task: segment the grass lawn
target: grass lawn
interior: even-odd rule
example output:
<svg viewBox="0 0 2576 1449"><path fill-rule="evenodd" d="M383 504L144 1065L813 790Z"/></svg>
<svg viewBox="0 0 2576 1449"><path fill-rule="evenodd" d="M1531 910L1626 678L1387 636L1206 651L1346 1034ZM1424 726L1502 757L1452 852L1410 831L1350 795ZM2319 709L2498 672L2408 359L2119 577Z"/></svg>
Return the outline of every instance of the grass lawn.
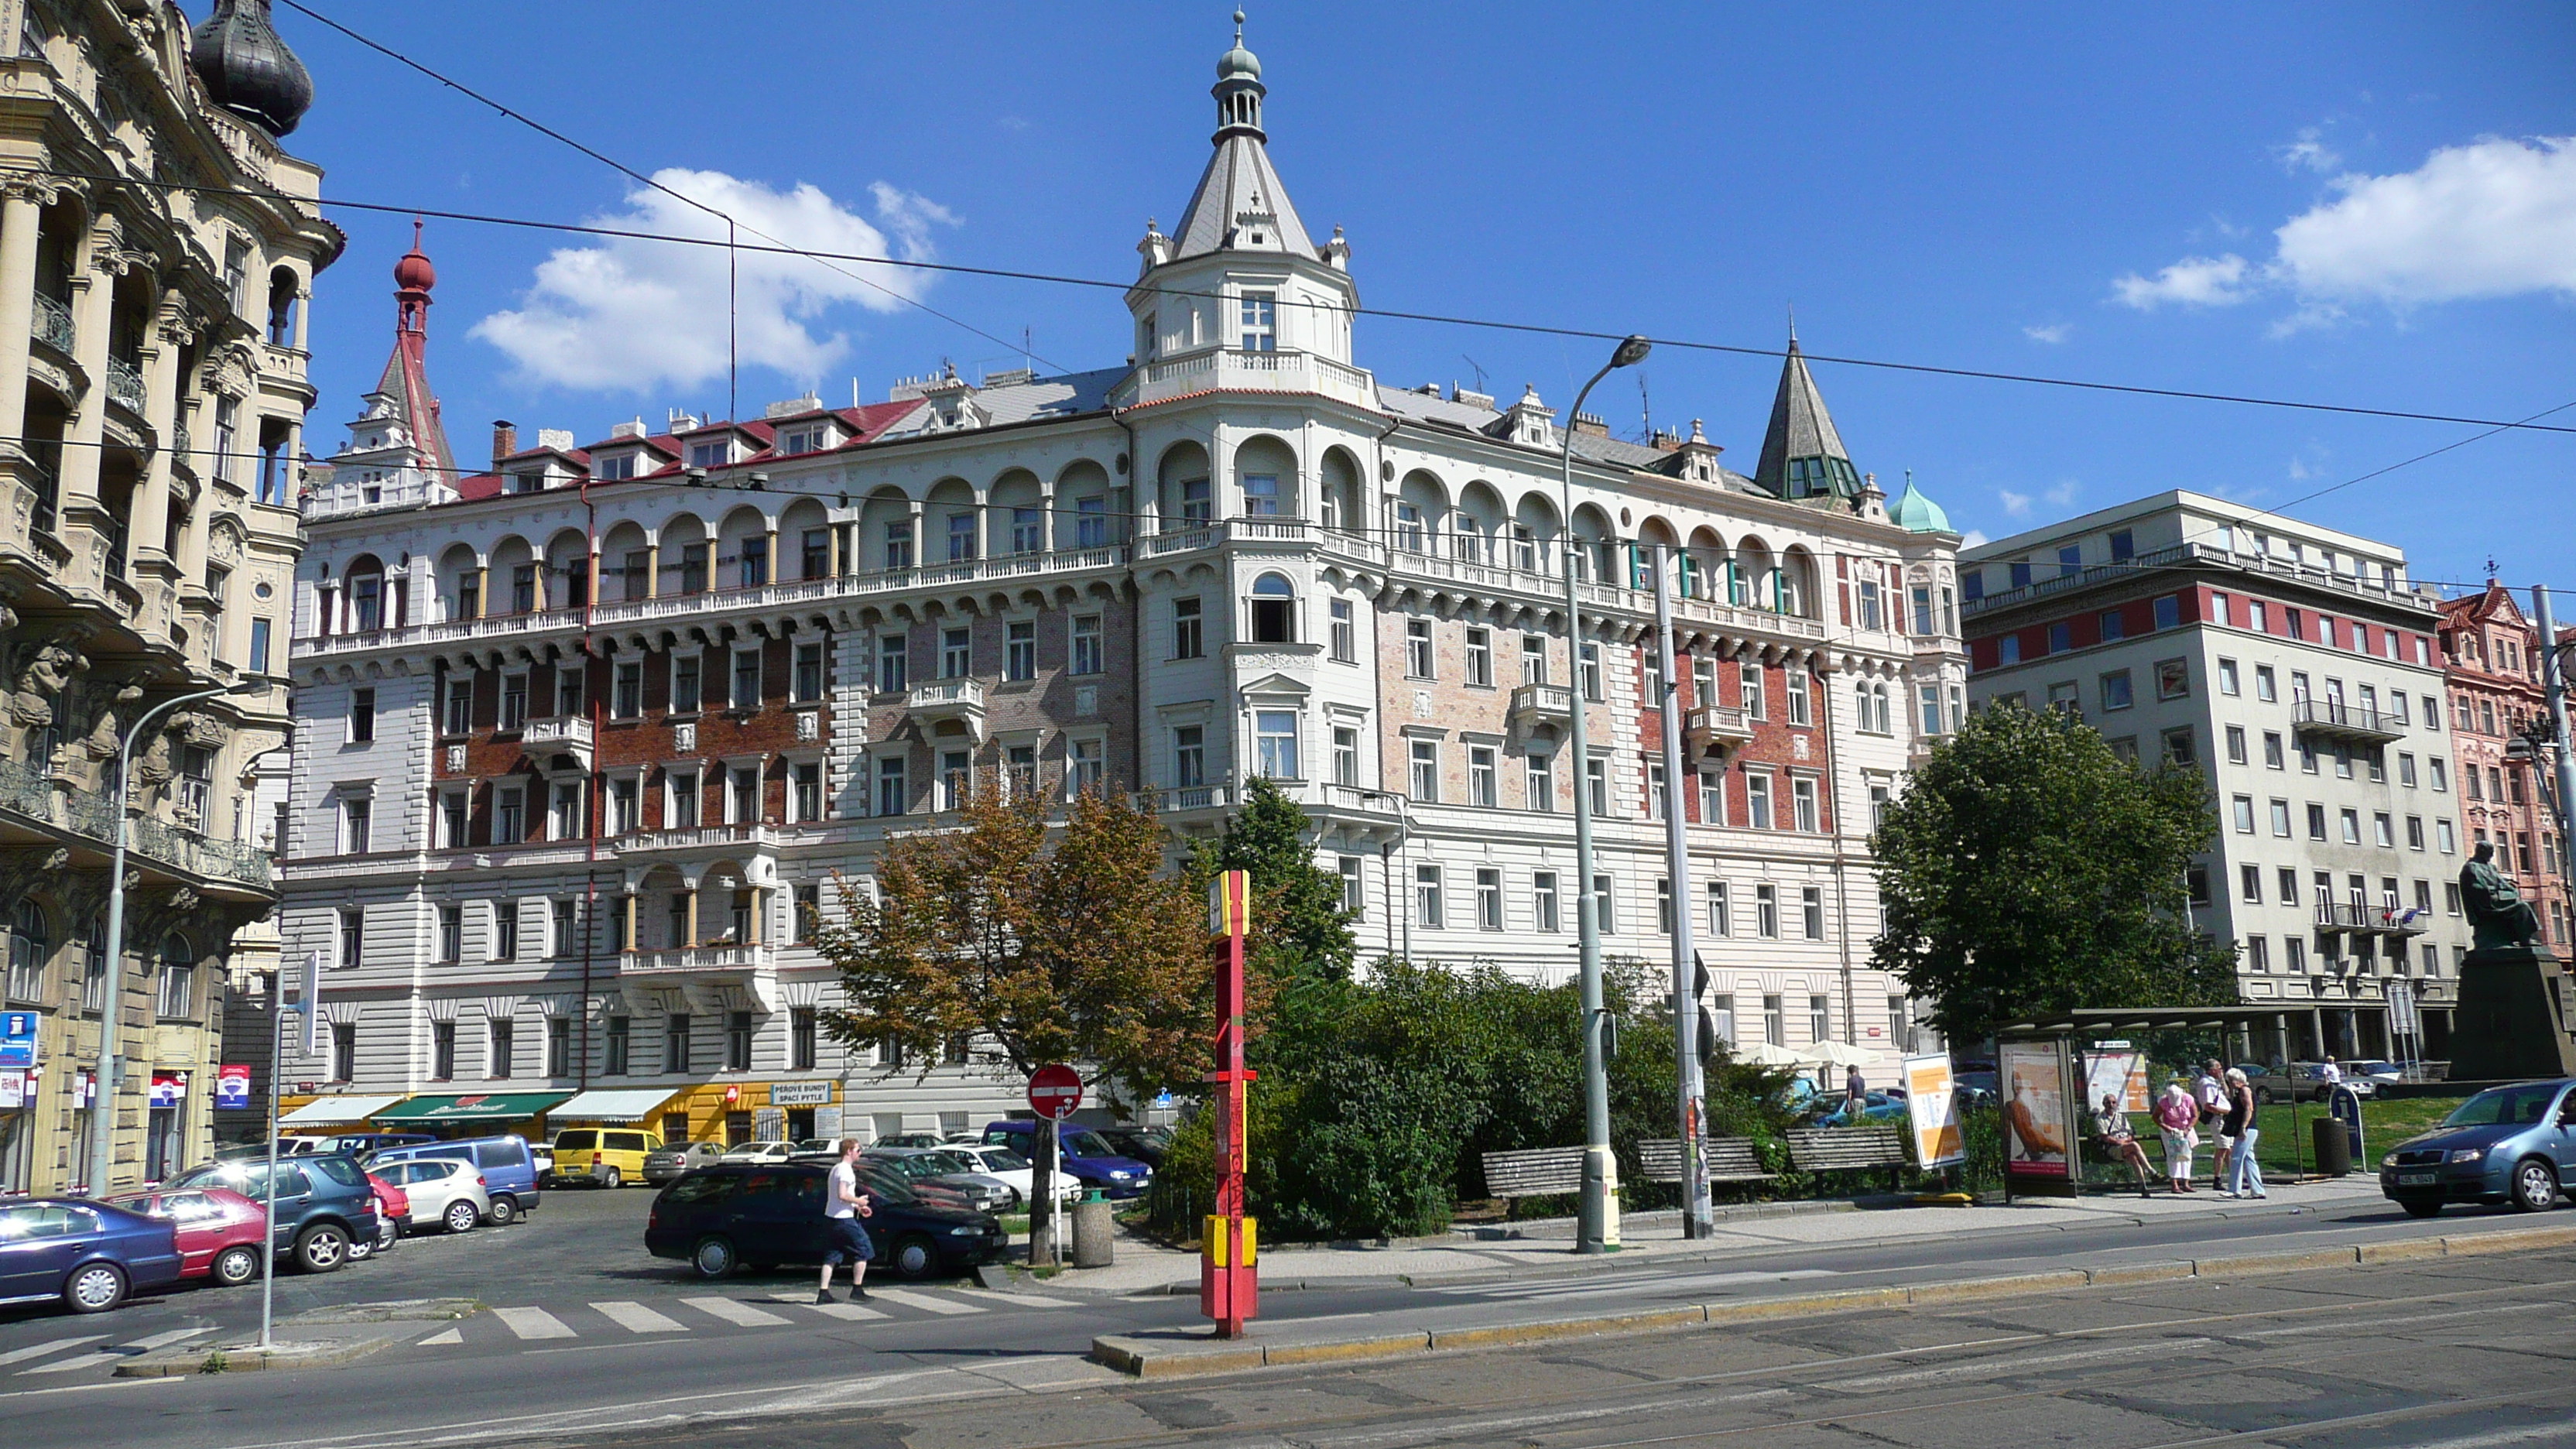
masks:
<svg viewBox="0 0 2576 1449"><path fill-rule="evenodd" d="M2400 1142L2431 1129L2459 1105L2465 1097L2431 1097L2385 1100L2374 1097L2363 1102L2363 1121L2368 1160L2354 1162L2355 1173L2376 1172L2378 1157ZM2313 1123L2327 1116L2324 1106L2316 1102L2262 1106L2259 1113L2258 1161L2265 1173L2286 1176L2313 1165ZM2148 1145L2150 1159L2161 1167L2160 1131L2145 1114L2133 1114L2131 1119L2140 1141ZM2210 1174L2214 1143L2205 1131L2201 1150L2195 1154L2195 1170L2204 1181Z"/></svg>

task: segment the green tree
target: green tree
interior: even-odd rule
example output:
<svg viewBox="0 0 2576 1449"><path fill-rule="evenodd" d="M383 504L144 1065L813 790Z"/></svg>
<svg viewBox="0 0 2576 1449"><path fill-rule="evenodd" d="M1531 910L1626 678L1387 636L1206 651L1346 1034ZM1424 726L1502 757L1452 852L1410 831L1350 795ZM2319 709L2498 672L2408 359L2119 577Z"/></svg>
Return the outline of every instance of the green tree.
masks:
<svg viewBox="0 0 2576 1449"><path fill-rule="evenodd" d="M2118 757L2097 732L2067 716L2007 705L1981 710L1915 774L1873 837L1885 918L1872 961L1936 1004L1934 1021L1953 1041L1980 1042L2007 1021L2078 1007L2227 1004L2235 1002L2235 949L2187 926L2187 871L2194 855L2214 841L2217 827L2209 784L2199 770L2177 764L2146 772Z"/></svg>
<svg viewBox="0 0 2576 1449"><path fill-rule="evenodd" d="M1165 868L1166 833L1153 815L1087 792L1053 825L1038 801L981 797L962 813L962 829L910 837L890 843L876 862L874 895L842 885L846 923L819 925L816 946L839 972L847 1005L821 1014L826 1032L847 1046L891 1043L925 1070L953 1041L990 1043L1019 1075L1052 1062L1087 1063L1142 1093L1196 1084L1209 1068L1213 986L1203 901L1190 878Z"/></svg>
<svg viewBox="0 0 2576 1449"><path fill-rule="evenodd" d="M1198 847L1197 866L1204 875L1237 868L1250 873L1255 890L1255 936L1249 951L1267 978L1289 986L1315 981L1349 979L1357 949L1349 912L1341 906L1341 877L1315 865L1308 819L1299 806L1266 777L1252 778L1242 808L1227 820L1222 837Z"/></svg>

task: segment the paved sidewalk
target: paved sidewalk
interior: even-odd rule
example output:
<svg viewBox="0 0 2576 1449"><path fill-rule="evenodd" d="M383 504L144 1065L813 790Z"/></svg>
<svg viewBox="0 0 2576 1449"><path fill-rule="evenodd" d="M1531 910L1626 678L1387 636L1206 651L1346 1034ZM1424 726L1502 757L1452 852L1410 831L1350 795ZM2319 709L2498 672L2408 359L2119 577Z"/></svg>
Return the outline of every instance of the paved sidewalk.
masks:
<svg viewBox="0 0 2576 1449"><path fill-rule="evenodd" d="M1471 1238L1466 1228L1445 1240L1409 1240L1384 1246L1351 1245L1314 1247L1261 1244L1260 1270L1264 1289L1377 1286L1404 1280L1419 1285L1633 1266L1662 1256L1711 1257L1729 1252L1851 1243L1857 1245L1973 1234L2053 1231L2084 1225L2311 1212L2378 1202L2381 1196L2376 1176L2358 1174L2337 1180L2275 1185L2267 1199L2231 1199L2204 1191L2190 1196L2090 1196L2079 1199L2027 1199L2005 1206L1928 1207L1901 1198L1777 1205L1750 1212L1738 1208L1718 1222L1711 1239L1682 1240L1677 1215L1667 1212L1633 1216L1626 1221L1621 1253L1579 1258L1570 1252L1571 1219L1482 1226L1481 1231L1514 1230L1514 1238ZM1199 1255L1158 1245L1121 1229L1113 1267L1067 1271L1047 1281L1044 1292L1079 1291L1113 1294L1198 1292Z"/></svg>

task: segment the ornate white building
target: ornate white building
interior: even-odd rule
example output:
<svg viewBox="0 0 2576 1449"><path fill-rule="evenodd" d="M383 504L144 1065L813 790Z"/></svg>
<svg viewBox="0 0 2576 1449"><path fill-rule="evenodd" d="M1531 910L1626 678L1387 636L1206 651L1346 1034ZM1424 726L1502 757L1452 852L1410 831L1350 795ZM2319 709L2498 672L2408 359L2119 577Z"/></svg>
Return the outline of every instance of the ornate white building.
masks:
<svg viewBox="0 0 2576 1449"><path fill-rule="evenodd" d="M1851 463L1793 344L1755 477L1729 471L1702 432L1632 444L1540 400L1385 387L1354 360L1352 247L1309 232L1267 156L1259 62L1239 45L1221 59L1213 158L1172 233L1149 226L1128 304L1136 353L1125 365L1060 377L935 375L848 410L796 398L749 420L622 424L601 441L502 432L489 473L449 474L423 373L395 362L306 518L311 550L296 585L297 733L285 926L290 952L323 951L334 1060L308 1064L308 1122L441 1114L449 1097L526 1093L506 1110L572 1121L624 1117L690 1136L964 1128L1017 1102L1017 1088L958 1060L890 1077L815 1032L838 988L801 927L834 871L861 882L888 837L934 827L981 780L1065 800L1082 787L1139 791L1183 834L1216 830L1250 776L1276 778L1312 816L1319 861L1343 874L1365 950L1562 977L1574 967L1573 790L1586 785L1601 815L1599 892L1607 953L1664 960L1672 909L1694 910L1731 1033L1799 1045L1824 1036L1889 1047L1907 1034L1903 1002L1865 962L1879 918L1865 836L1914 755L1959 724L1966 683L1947 521L1911 489L1894 511ZM1673 548L1693 784L1691 898L1668 899L1651 694L1651 543ZM1560 745L1578 685L1596 746L1592 781L1573 780ZM1572 564L1586 600L1581 660L1569 655L1561 569ZM426 260L404 280L407 347L429 292ZM1575 515L1561 511L1557 451L1572 428Z"/></svg>

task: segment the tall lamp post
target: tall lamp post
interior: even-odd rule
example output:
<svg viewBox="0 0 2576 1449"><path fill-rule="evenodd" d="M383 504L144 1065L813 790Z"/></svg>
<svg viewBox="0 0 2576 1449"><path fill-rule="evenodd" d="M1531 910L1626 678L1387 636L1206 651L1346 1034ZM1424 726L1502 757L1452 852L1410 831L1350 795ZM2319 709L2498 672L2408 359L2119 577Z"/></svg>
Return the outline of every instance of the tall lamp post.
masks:
<svg viewBox="0 0 2576 1449"><path fill-rule="evenodd" d="M101 1014L101 1039L92 1089L90 1194L102 1198L110 1189L117 1088L123 1072L122 1039L124 919L131 751L136 740L144 737L151 722L181 705L222 696L266 691L271 683L263 676L253 676L230 685L176 696L143 712L127 730L119 748L112 816L114 831L105 930L105 993Z"/></svg>
<svg viewBox="0 0 2576 1449"><path fill-rule="evenodd" d="M1611 371L1644 361L1652 346L1644 336L1631 335L1619 343L1610 359L1578 390L1561 431L1561 488L1564 513L1564 575L1569 628L1569 733L1576 833L1578 926L1586 1115L1586 1137L1578 1221L1577 1252L1596 1255L1619 1247L1616 1165L1610 1142L1610 1119L1604 1045L1606 1025L1589 802L1589 765L1583 668L1582 612L1575 565L1574 504L1571 475L1571 438L1585 397Z"/></svg>

